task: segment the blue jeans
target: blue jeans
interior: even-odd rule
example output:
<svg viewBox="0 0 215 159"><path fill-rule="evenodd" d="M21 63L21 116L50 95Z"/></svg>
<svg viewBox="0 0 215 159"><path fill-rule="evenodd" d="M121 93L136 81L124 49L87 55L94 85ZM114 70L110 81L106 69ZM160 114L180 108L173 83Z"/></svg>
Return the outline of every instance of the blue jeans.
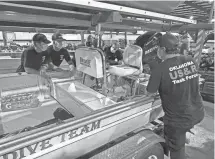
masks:
<svg viewBox="0 0 215 159"><path fill-rule="evenodd" d="M190 129L179 128L167 125L165 125L164 128L164 135L166 142L167 145L169 149L170 153L170 159L185 159L185 150L186 134L189 130Z"/></svg>

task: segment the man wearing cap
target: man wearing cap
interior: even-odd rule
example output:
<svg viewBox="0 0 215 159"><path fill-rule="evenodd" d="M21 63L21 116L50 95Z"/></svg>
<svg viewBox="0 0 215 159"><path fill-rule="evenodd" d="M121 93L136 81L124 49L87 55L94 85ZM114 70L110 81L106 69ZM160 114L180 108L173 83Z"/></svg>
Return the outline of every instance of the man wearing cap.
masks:
<svg viewBox="0 0 215 159"><path fill-rule="evenodd" d="M158 51L157 53L159 58L163 60L157 67L151 70L151 74L147 88L148 95L152 95L158 91L162 102L162 106L165 114L163 120L164 118L164 134L166 141L167 146L169 147L171 159L185 159L185 150L186 132L188 132L197 124L203 120L204 116L204 111L202 99L199 89L199 76L197 70L197 65L195 61L192 57L188 56L180 55L178 47L179 40L175 36L170 33L166 33L160 38L159 43Z"/></svg>
<svg viewBox="0 0 215 159"><path fill-rule="evenodd" d="M115 43L110 46L105 48L104 51L106 56L106 60L109 65L115 65L122 64L123 57L123 53L119 48L119 44L117 43Z"/></svg>
<svg viewBox="0 0 215 159"><path fill-rule="evenodd" d="M21 67L20 65L21 70L17 70L17 72L22 72L24 71L30 74L38 74L45 73L43 72L47 69L48 59L48 52L46 51L48 47L48 44L51 43L46 37L44 34L41 34L39 33L34 35L32 40L34 45L28 48L22 53L21 60Z"/></svg>
<svg viewBox="0 0 215 159"><path fill-rule="evenodd" d="M71 58L69 54L69 53L66 48L63 48L63 43L65 40L62 35L63 34L58 33L54 33L52 37L53 45L50 45L48 49L48 51L50 58L50 64L49 62L51 69L57 70L55 69L58 69L64 59L66 60L69 65L71 72L74 68L75 67L75 63L74 58Z"/></svg>

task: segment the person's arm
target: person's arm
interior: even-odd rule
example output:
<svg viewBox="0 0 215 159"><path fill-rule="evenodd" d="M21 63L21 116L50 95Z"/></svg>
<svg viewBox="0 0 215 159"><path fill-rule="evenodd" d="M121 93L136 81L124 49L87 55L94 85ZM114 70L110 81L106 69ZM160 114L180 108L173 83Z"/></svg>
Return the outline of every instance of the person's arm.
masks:
<svg viewBox="0 0 215 159"><path fill-rule="evenodd" d="M116 57L119 65L120 63L120 65L123 64L123 51L121 50L117 50L116 53Z"/></svg>
<svg viewBox="0 0 215 159"><path fill-rule="evenodd" d="M30 74L34 74L41 75L45 72L48 67L48 64L44 61L46 61L45 59L41 66L39 70L34 69L29 67L28 54L26 51L24 54L24 61L23 59L24 63L23 61L24 65L24 68L26 72L26 73Z"/></svg>
<svg viewBox="0 0 215 159"><path fill-rule="evenodd" d="M18 67L16 71L18 73L25 72L24 65L24 52L26 51L23 51L21 55L21 63Z"/></svg>
<svg viewBox="0 0 215 159"><path fill-rule="evenodd" d="M24 66L24 57L25 51L23 51L23 53L21 55L21 66Z"/></svg>
<svg viewBox="0 0 215 159"><path fill-rule="evenodd" d="M65 48L64 57L65 59L69 65L74 65L74 64L71 57L70 57L69 53Z"/></svg>
<svg viewBox="0 0 215 159"><path fill-rule="evenodd" d="M75 65L72 59L69 54L69 52L65 49L64 57L68 64L71 71L74 70L75 66Z"/></svg>
<svg viewBox="0 0 215 159"><path fill-rule="evenodd" d="M157 67L152 70L151 69L151 73L147 87L147 96L154 96L157 92L160 86L161 78L161 73L162 75L161 70L159 66Z"/></svg>
<svg viewBox="0 0 215 159"><path fill-rule="evenodd" d="M123 59L123 52L121 50L117 50L116 53L116 57L118 61L122 61Z"/></svg>
<svg viewBox="0 0 215 159"><path fill-rule="evenodd" d="M105 60L107 64L112 65L116 65L119 63L117 62L116 61L111 59L110 46L108 47L106 47L104 51L105 55Z"/></svg>
<svg viewBox="0 0 215 159"><path fill-rule="evenodd" d="M27 67L24 67L24 68L26 72L26 73L31 74L35 74L40 75L40 71Z"/></svg>
<svg viewBox="0 0 215 159"><path fill-rule="evenodd" d="M43 62L42 63L41 70L45 71L48 70L52 70L52 71L57 69L60 67L55 66L52 61L51 52L50 47L45 53L45 58Z"/></svg>
<svg viewBox="0 0 215 159"><path fill-rule="evenodd" d="M47 64L43 64L40 69L41 70L32 69L34 68L24 67L26 72L26 73L30 74L34 74L41 75L45 73L48 67L48 65Z"/></svg>
<svg viewBox="0 0 215 159"><path fill-rule="evenodd" d="M44 62L47 64L48 68L46 69L51 70L53 70L51 71L58 69L60 67L55 66L52 61L51 57L49 57L47 61L48 62Z"/></svg>
<svg viewBox="0 0 215 159"><path fill-rule="evenodd" d="M38 70L30 68L29 65L30 64L28 60L28 55L29 57L28 53L29 52L25 50L23 53L22 57L24 58L22 59L21 59L23 63L24 68L26 73L31 74L35 74L39 75L40 74Z"/></svg>

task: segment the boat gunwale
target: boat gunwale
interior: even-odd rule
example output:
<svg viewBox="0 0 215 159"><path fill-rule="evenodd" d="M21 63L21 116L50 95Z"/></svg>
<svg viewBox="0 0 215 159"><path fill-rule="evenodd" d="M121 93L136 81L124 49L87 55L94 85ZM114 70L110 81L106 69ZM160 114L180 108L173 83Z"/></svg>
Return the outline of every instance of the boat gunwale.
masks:
<svg viewBox="0 0 215 159"><path fill-rule="evenodd" d="M137 102L131 102L120 105L122 103L118 103L118 107L112 107L112 109L108 106L106 110L103 109L96 111L93 112L84 117L75 120L75 118L70 119L68 119L73 121L66 121L68 122L61 125L52 125L44 127L40 129L38 129L24 133L20 134L20 136L13 136L2 141L0 141L0 151L1 149L0 155L4 154L8 152L11 152L11 149L15 149L13 145L15 145L16 149L30 145L34 144L37 142L42 141L46 139L48 135L53 134L50 136L54 137L59 135L70 131L92 123L96 121L102 120L106 118L110 117L114 115L117 115L124 112L134 108L140 106L140 102L142 104L147 104L153 101L152 98L147 97L149 98L143 98ZM153 107L145 109L145 110L149 109L153 109ZM6 150L6 152L2 152L2 150Z"/></svg>

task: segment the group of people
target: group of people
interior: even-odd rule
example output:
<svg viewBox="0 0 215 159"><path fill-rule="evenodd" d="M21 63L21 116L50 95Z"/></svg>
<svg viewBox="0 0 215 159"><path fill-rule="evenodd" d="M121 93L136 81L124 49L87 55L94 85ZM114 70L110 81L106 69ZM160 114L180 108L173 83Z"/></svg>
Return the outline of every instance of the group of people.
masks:
<svg viewBox="0 0 215 159"><path fill-rule="evenodd" d="M51 43L44 34L38 33L33 36L32 42L33 40L33 45L25 50L24 51L21 56L21 65L18 67L17 72L25 72L31 74L35 74L40 75L44 73L47 69L55 70L59 69L59 67L64 59L66 60L69 65L71 71L74 69L75 65L74 59L70 57L70 55L67 49L63 48L63 43L65 40L62 35L63 34L57 33L53 34L52 38L53 44L49 46L47 45Z"/></svg>
<svg viewBox="0 0 215 159"><path fill-rule="evenodd" d="M204 116L204 112L203 103L199 88L198 65L194 59L190 56L187 56L180 54L179 41L177 37L170 33L165 33L159 40L159 44L157 52L157 55L162 61L157 67L150 70L151 74L147 88L148 96L154 96L158 91L161 98L163 110L164 110L164 134L167 146L169 147L171 159L185 159L185 151L186 133L190 131L194 126L203 120ZM64 40L60 33L52 35L53 45L47 47L50 42L44 34L36 34L33 38L33 46L24 51L22 58L22 63L24 70L28 73L38 74L51 67L51 69L57 69L65 58L73 71L74 67L74 60L70 58L68 51L62 47L62 43ZM122 53L116 44L103 49L106 54L106 59L111 65L120 64L123 59Z"/></svg>
<svg viewBox="0 0 215 159"><path fill-rule="evenodd" d="M74 70L74 69L76 65L75 61L75 57L71 58L69 53L66 48L63 47L63 43L66 39L63 38L62 34L58 33L53 34L52 39L53 44L49 46L47 46L51 43L44 34L39 33L34 35L32 39L33 43L33 45L26 49L24 51L21 56L21 64L18 68L16 72L25 72L31 74L38 74L38 75L44 72L49 69L50 70L58 70L63 60L65 59L69 65L71 71ZM122 52L119 48L119 44L118 46L116 42L110 46L104 48L104 51L106 55L106 59L107 61L110 65L114 65L122 63L123 55L122 57ZM86 42L86 46L91 47L96 47L94 43L91 43L91 40L88 39L92 36L89 36Z"/></svg>

